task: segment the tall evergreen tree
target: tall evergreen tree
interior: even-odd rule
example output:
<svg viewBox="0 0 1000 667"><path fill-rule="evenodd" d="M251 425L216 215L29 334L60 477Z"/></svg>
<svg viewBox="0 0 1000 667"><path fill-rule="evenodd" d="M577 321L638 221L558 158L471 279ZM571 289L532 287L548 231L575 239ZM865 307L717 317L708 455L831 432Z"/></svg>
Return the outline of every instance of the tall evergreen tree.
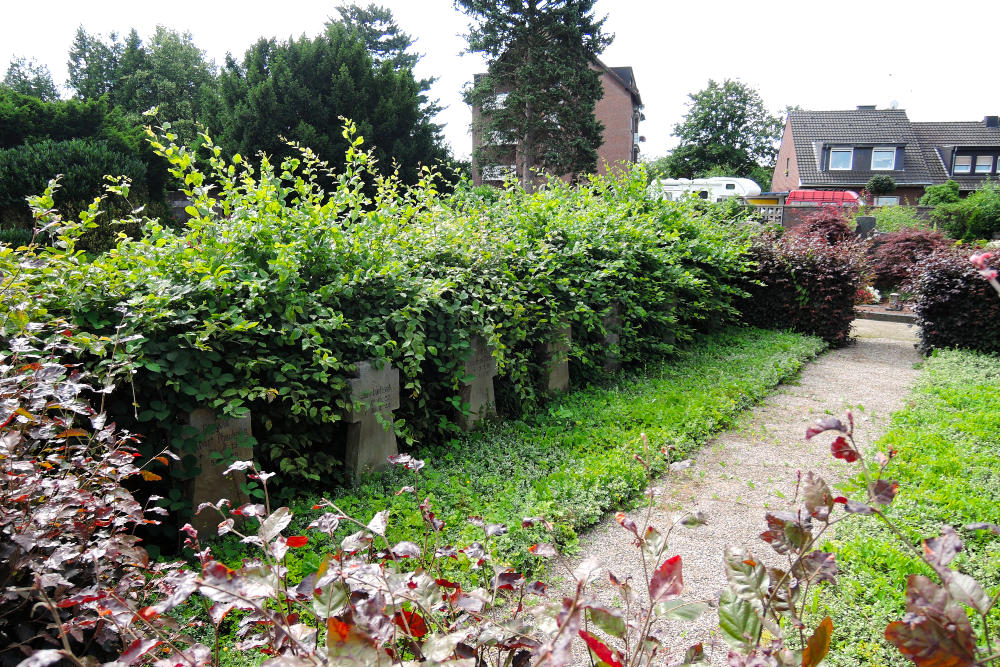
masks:
<svg viewBox="0 0 1000 667"><path fill-rule="evenodd" d="M342 116L354 121L368 144L373 147L384 171L391 170L393 161L399 164L403 180L414 181L418 163L429 164L447 157L436 128L422 113L419 97L420 88L407 67L397 71L387 63L376 68L364 42L352 31L335 21L317 38L302 37L284 42L261 39L247 51L241 64L229 56L220 81L221 108L220 123L222 145L229 151L250 155L261 151L277 159L292 152L283 139L297 141L312 148L321 158L338 162L346 146L341 134Z"/></svg>
<svg viewBox="0 0 1000 667"><path fill-rule="evenodd" d="M121 48L115 33L110 34L110 43L106 43L100 36L88 34L81 25L77 30L69 52L68 69L68 85L74 92L76 97L83 100L94 100L105 94L111 95L119 75L119 60Z"/></svg>
<svg viewBox="0 0 1000 667"><path fill-rule="evenodd" d="M59 99L59 95L47 66L37 63L34 59L28 60L22 57L13 60L10 64L1 85L16 92L46 101L54 101Z"/></svg>
<svg viewBox="0 0 1000 667"><path fill-rule="evenodd" d="M603 92L599 75L592 67L596 58L613 39L602 30L605 19L596 19L593 14L594 0L455 0L456 6L467 12L474 22L467 36L470 52L482 53L486 58L489 70L466 91L466 102L482 111L480 123L483 136L493 138L493 144L517 144L517 174L523 185L530 190L534 182L533 171L538 168L559 176L596 170L597 150L602 142L603 125L596 120L594 109ZM482 148L476 157L481 164L497 159L505 147L493 145Z"/></svg>
<svg viewBox="0 0 1000 667"><path fill-rule="evenodd" d="M328 22L328 26L333 23L339 23L358 36L364 43L376 67L388 62L396 69L406 68L412 70L420 59L420 55L409 51L415 41L398 26L390 10L372 3L365 8L354 4L337 7L341 20Z"/></svg>

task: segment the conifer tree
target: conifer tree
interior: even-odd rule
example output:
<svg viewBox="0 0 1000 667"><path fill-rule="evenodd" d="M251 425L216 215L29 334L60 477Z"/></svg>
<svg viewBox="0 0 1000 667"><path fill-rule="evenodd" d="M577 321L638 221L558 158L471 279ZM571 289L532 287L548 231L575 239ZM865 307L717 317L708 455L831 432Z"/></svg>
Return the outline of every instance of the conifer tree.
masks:
<svg viewBox="0 0 1000 667"><path fill-rule="evenodd" d="M477 152L476 159L481 164L489 164L516 142L516 166L518 178L527 189L533 188L535 168L558 175L596 171L597 151L602 142L603 125L595 118L594 108L603 93L599 74L594 68L595 59L613 39L603 31L604 18L598 19L593 15L594 0L455 0L456 6L465 11L474 21L467 36L470 51L483 54L488 62L487 74L478 78L465 94L467 103L481 110L479 131L491 141Z"/></svg>
<svg viewBox="0 0 1000 667"><path fill-rule="evenodd" d="M13 60L10 64L3 80L0 85L16 92L46 101L54 101L59 99L59 95L47 66L38 63L33 59L28 60L22 57Z"/></svg>

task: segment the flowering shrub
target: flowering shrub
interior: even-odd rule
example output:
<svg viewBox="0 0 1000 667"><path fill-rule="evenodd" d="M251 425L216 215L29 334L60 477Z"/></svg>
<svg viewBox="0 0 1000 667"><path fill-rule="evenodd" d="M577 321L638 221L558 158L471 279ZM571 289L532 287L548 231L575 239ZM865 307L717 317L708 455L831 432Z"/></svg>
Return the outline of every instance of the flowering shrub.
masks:
<svg viewBox="0 0 1000 667"><path fill-rule="evenodd" d="M919 267L919 272L907 289L915 294L914 310L920 326L921 348L926 352L938 348L961 348L1000 354L1000 300L991 297L994 289L979 273L985 270L988 279L994 270L990 253L977 255L977 265L971 264L967 256L957 250L937 252L924 258Z"/></svg>
<svg viewBox="0 0 1000 667"><path fill-rule="evenodd" d="M848 342L851 323L854 318L855 299L862 282L862 255L859 247L851 243L829 244L825 235L790 234L780 237L771 231L757 236L749 252L756 265L756 270L752 277L757 281L743 286L750 296L742 301L741 308L745 321L755 326L787 328L819 336L833 345L843 345Z"/></svg>

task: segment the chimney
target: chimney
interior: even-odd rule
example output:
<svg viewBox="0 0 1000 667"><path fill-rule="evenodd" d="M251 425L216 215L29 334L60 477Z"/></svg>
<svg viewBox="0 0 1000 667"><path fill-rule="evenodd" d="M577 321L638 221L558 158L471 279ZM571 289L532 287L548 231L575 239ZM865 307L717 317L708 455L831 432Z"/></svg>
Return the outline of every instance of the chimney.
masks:
<svg viewBox="0 0 1000 667"><path fill-rule="evenodd" d="M1000 128L1000 116L994 116L985 116L983 121L986 128Z"/></svg>
<svg viewBox="0 0 1000 667"><path fill-rule="evenodd" d="M858 105L856 110L876 110L876 105Z"/></svg>

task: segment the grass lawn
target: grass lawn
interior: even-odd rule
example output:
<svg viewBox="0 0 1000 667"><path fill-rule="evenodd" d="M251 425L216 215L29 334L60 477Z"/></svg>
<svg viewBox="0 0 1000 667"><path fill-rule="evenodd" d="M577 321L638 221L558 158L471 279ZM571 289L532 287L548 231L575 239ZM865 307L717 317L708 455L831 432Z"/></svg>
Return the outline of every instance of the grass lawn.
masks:
<svg viewBox="0 0 1000 667"><path fill-rule="evenodd" d="M936 537L945 523L956 527L966 547L951 566L976 577L991 596L1000 589L1000 536L961 529L965 524L982 521L1000 523L1000 357L946 350L930 357L905 409L894 415L889 432L878 442L877 450L897 449L899 454L887 471L887 478L899 480L899 494L887 513L916 546L923 538ZM818 618L829 612L835 627L829 663L833 665L912 665L882 637L886 624L903 616L906 576L919 572L938 580L929 567L874 517L856 517L837 526L826 549L836 553L840 569L837 587L825 589L819 601ZM994 634L1000 623L1000 610L992 613Z"/></svg>
<svg viewBox="0 0 1000 667"><path fill-rule="evenodd" d="M636 498L646 486L646 474L633 455L642 455L660 472L672 461L686 458L712 434L725 427L826 346L819 339L800 335L747 328L735 328L710 336L667 361L659 362L609 385L571 392L552 401L545 411L517 421L493 425L444 445L413 452L427 464L418 476L401 468L367 479L354 489L334 491L328 497L349 514L366 522L378 511L390 509L389 541L417 539L423 526L417 499L430 498L438 517L446 522L441 544L467 544L484 539L481 530L466 521L469 516L482 516L487 522L508 524L510 531L492 541L497 557L524 571L540 564L526 549L533 543L554 539L540 528L521 529L521 517L542 516L555 524L554 536L562 548L573 548L577 531L595 523L603 514ZM326 546L321 535L306 548L296 550L294 567L306 573L317 566ZM320 513L310 508L319 498L304 498L291 507L297 516L287 534L306 533L305 525ZM394 495L404 484L417 486L416 494ZM217 554L227 561L237 556L222 544ZM644 451L640 436L645 432L650 447Z"/></svg>

